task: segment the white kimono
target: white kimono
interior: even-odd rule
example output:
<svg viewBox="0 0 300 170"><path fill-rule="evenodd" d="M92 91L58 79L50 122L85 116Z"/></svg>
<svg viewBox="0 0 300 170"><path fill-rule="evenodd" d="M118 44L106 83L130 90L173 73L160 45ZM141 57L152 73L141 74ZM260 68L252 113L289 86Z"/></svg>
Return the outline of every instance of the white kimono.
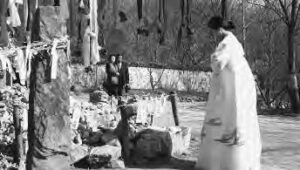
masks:
<svg viewBox="0 0 300 170"><path fill-rule="evenodd" d="M211 57L211 64L213 71L213 75L211 81L211 87L208 101L206 111L207 112L202 130L201 137L200 151L196 167L205 170L260 170L261 142L256 106L256 95L255 80L247 61L244 57L244 52L242 46L234 35L229 31L220 43Z"/></svg>

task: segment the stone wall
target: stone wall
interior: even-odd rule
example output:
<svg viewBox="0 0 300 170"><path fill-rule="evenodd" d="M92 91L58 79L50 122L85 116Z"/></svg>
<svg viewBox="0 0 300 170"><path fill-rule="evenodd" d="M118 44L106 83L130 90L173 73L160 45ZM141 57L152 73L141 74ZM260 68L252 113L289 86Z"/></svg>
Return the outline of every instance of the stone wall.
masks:
<svg viewBox="0 0 300 170"><path fill-rule="evenodd" d="M154 84L157 84L156 88L161 88L170 90L187 91L208 92L209 86L209 82L211 74L210 72L184 71L180 70L164 69L153 69L138 67L129 67L130 79L130 85L132 89L151 89L150 76L150 72L151 72L153 79ZM103 83L106 78L105 67L103 66L98 66L97 73L98 80L96 84L96 72L94 67L92 73L85 73L83 66L79 65L73 65L72 70L72 84L79 84L84 87L89 87L87 88L94 87L97 83L98 87L101 83Z"/></svg>

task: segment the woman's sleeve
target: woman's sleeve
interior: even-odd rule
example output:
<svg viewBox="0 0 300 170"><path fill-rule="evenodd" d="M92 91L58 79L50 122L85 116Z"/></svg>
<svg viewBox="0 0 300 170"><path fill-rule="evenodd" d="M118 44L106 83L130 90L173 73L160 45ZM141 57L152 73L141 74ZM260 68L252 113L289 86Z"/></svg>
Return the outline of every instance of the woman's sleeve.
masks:
<svg viewBox="0 0 300 170"><path fill-rule="evenodd" d="M226 65L227 65L229 57L229 52L228 44L222 43L223 44L219 44L219 45L215 51L211 56L211 66L214 72L218 74L221 70L223 70Z"/></svg>
<svg viewBox="0 0 300 170"><path fill-rule="evenodd" d="M126 65L125 75L126 77L126 84L129 84L129 68L127 64Z"/></svg>

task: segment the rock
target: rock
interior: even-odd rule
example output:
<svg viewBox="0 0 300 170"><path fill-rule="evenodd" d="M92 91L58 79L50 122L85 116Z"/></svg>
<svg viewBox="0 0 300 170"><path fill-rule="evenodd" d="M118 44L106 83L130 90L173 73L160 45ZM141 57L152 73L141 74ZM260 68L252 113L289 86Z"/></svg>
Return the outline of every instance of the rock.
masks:
<svg viewBox="0 0 300 170"><path fill-rule="evenodd" d="M89 155L88 150L88 146L84 145L76 145L72 150L71 148L70 154L71 160L71 164L75 164L73 163L77 162L82 159Z"/></svg>
<svg viewBox="0 0 300 170"><path fill-rule="evenodd" d="M91 132L90 128L89 130L86 124L82 122L81 122L78 127L77 130L77 131L81 136L83 138L88 137L90 132Z"/></svg>
<svg viewBox="0 0 300 170"><path fill-rule="evenodd" d="M141 158L153 159L158 158L162 156L167 157L171 156L172 148L172 141L169 132L163 129L147 129L143 131L137 136L135 150L134 148L134 153L135 157L137 156Z"/></svg>
<svg viewBox="0 0 300 170"><path fill-rule="evenodd" d="M139 106L135 103L131 104L129 104L126 106L125 107L124 111L126 112L124 112L127 118L129 118L134 115L137 115L138 107Z"/></svg>
<svg viewBox="0 0 300 170"><path fill-rule="evenodd" d="M97 169L105 167L108 167L110 164L110 157L104 157L100 155L89 155L74 164L75 167L81 169Z"/></svg>
<svg viewBox="0 0 300 170"><path fill-rule="evenodd" d="M59 39L59 38L67 36L67 30L66 21L62 15L61 9L60 7L50 6L40 6L35 15L34 24L33 22L32 28L34 33L32 38L34 42L35 41L41 40L46 41L51 41L55 38Z"/></svg>
<svg viewBox="0 0 300 170"><path fill-rule="evenodd" d="M80 85L76 84L74 85L72 85L70 89L72 93L73 91L75 95L79 96L81 93L83 89Z"/></svg>
<svg viewBox="0 0 300 170"><path fill-rule="evenodd" d="M117 136L115 135L113 131L111 131L104 133L101 137L101 142L107 145L118 147L121 147L121 145L119 141Z"/></svg>
<svg viewBox="0 0 300 170"><path fill-rule="evenodd" d="M88 143L89 145L98 146L101 144L101 136L103 135L102 131L100 131L92 133L88 139Z"/></svg>
<svg viewBox="0 0 300 170"><path fill-rule="evenodd" d="M125 161L119 160L112 160L110 164L110 167L108 168L119 169L125 169L126 168L124 162Z"/></svg>
<svg viewBox="0 0 300 170"><path fill-rule="evenodd" d="M71 168L69 163L70 159L69 152L72 145L72 135L70 123L69 106L70 106L69 89L69 82L68 78L69 74L67 68L68 60L64 49L57 49L58 59L57 78L48 83L48 74L51 55L50 57L47 51L40 51L40 54L35 56L32 61L33 65L29 84L37 86L30 86L30 110L28 115L32 115L28 119L28 129L33 129L28 131L28 135L29 143L28 157L28 160L31 160L27 168L34 170L50 169L63 170Z"/></svg>
<svg viewBox="0 0 300 170"><path fill-rule="evenodd" d="M108 101L108 97L109 97L107 93L104 91L97 90L91 93L90 94L90 102L94 103L103 102L107 103Z"/></svg>
<svg viewBox="0 0 300 170"><path fill-rule="evenodd" d="M121 158L121 147L112 146L108 145L103 145L105 146L96 147L91 150L90 155L95 155L105 158L111 158L108 160L119 160L117 159Z"/></svg>
<svg viewBox="0 0 300 170"><path fill-rule="evenodd" d="M155 128L147 129L139 133L136 138L136 144L134 149L134 153L135 157L137 156L140 158L145 158L149 160L162 156L167 158L175 154L179 154L180 155L186 153L187 149L189 148L191 135L191 130L190 128L182 127L172 127L167 129L163 128Z"/></svg>
<svg viewBox="0 0 300 170"><path fill-rule="evenodd" d="M188 149L190 145L191 135L191 128L185 127L172 127L168 129L172 140L172 155L177 154L177 155L181 155L185 153Z"/></svg>
<svg viewBox="0 0 300 170"><path fill-rule="evenodd" d="M95 147L90 151L90 154L74 164L76 168L93 169L97 169L105 167L118 167L116 166L123 167L122 162L117 161L121 158L121 147L117 147L106 145L105 146Z"/></svg>

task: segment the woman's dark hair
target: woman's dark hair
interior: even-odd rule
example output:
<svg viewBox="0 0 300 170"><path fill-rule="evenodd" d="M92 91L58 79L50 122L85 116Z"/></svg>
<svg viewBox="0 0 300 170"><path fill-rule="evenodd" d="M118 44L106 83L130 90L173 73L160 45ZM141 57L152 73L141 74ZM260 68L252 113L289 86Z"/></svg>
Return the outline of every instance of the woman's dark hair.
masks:
<svg viewBox="0 0 300 170"><path fill-rule="evenodd" d="M222 18L224 17L219 16L215 16L211 18L208 23L208 27L212 29L217 30L220 28L224 28L226 30L230 30L235 29L235 26L233 22L231 21L226 21Z"/></svg>
<svg viewBox="0 0 300 170"><path fill-rule="evenodd" d="M110 54L108 58L109 63L110 62L113 56L114 57L116 58L116 55L114 54Z"/></svg>

